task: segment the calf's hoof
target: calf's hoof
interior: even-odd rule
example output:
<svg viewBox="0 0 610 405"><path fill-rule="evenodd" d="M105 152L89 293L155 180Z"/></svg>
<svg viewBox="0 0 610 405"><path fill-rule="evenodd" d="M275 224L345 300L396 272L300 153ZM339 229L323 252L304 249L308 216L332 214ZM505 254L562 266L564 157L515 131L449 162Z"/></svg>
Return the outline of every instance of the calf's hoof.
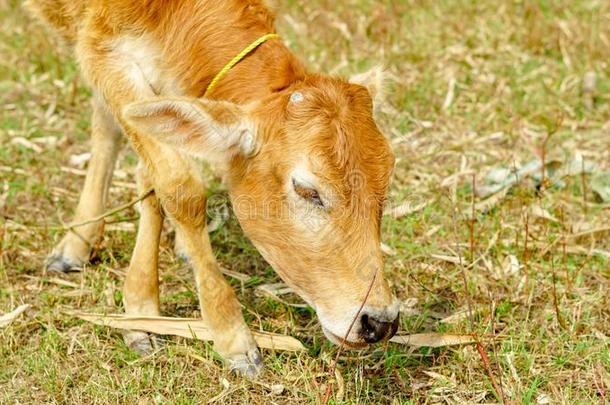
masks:
<svg viewBox="0 0 610 405"><path fill-rule="evenodd" d="M71 258L63 255L59 253L55 254L51 254L46 260L45 267L48 272L61 272L65 273L70 272L76 272L82 270L84 263L80 260Z"/></svg>
<svg viewBox="0 0 610 405"><path fill-rule="evenodd" d="M228 359L227 361L230 371L235 374L243 376L249 379L253 379L260 375L263 369L263 364L262 357L257 347L244 354L235 355Z"/></svg>
<svg viewBox="0 0 610 405"><path fill-rule="evenodd" d="M141 356L146 356L151 354L160 349L162 345L162 343L159 338L155 335L143 332L130 331L123 333L123 338L126 345L132 350Z"/></svg>
<svg viewBox="0 0 610 405"><path fill-rule="evenodd" d="M176 233L174 244L174 252L176 259L180 262L184 264L190 264L190 259L185 246L185 243L179 233Z"/></svg>

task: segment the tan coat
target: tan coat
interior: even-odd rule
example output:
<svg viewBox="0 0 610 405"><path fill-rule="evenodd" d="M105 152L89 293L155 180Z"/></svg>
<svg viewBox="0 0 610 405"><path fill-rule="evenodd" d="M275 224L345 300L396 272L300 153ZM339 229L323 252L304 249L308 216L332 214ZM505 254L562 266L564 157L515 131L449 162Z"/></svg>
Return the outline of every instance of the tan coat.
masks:
<svg viewBox="0 0 610 405"><path fill-rule="evenodd" d="M193 157L214 162L223 168L235 212L247 236L284 280L316 310L325 334L333 341L358 346L385 338L396 331L399 307L383 276L383 260L380 248L380 217L394 161L392 150L372 119L372 97L377 90L378 75L364 75L361 85L307 71L280 39L268 40L235 66L206 98L202 97L213 76L232 58L257 38L274 31L273 15L261 0L28 0L28 7L74 46L82 74L95 93L92 126L92 156L75 220L86 220L103 212L121 135L125 134L141 160L137 176L140 191L153 186L155 193L143 201L137 239L124 288L125 307L128 314L159 315L157 260L159 239L164 215L170 218L195 272L203 317L212 331L216 348L234 368L247 375L256 375L262 364L256 345L243 319L235 294L219 272L205 228L205 189ZM49 268L62 270L80 266L89 259L91 247L102 235L103 221L78 228L66 235L50 257ZM144 350L149 346L146 334L128 334L129 344ZM359 310L372 281L372 287L365 306ZM359 318L347 333L356 314Z"/></svg>

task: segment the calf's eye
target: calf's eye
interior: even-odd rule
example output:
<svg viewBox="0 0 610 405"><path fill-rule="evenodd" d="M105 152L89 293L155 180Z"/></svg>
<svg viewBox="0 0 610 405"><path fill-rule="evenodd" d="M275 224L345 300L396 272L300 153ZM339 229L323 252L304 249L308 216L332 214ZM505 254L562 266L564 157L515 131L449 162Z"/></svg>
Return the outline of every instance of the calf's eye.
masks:
<svg viewBox="0 0 610 405"><path fill-rule="evenodd" d="M324 208L324 204L318 192L315 188L301 184L300 184L293 179L292 181L294 190L300 197L308 201L317 206Z"/></svg>

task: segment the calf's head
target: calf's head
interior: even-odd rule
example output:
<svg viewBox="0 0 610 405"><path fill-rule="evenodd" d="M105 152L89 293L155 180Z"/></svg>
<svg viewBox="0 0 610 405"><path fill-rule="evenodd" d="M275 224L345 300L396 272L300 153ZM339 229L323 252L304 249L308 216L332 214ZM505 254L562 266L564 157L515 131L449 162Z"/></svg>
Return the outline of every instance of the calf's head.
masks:
<svg viewBox="0 0 610 405"><path fill-rule="evenodd" d="M398 323L398 305L383 276L383 258L380 249L380 225L383 205L394 161L390 147L374 122L371 93L375 90L341 80L315 76L311 76L251 106L239 106L226 102L201 99L158 99L130 105L125 112L125 117L135 128L192 155L224 165L234 211L245 232L264 257L290 286L316 310L326 336L333 342L355 347L381 340L395 333Z"/></svg>

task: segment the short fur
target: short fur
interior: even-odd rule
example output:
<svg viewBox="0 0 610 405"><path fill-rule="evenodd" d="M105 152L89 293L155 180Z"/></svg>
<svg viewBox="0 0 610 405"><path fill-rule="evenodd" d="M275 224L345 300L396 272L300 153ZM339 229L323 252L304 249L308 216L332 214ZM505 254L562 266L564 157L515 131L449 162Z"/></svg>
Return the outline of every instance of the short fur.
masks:
<svg viewBox="0 0 610 405"><path fill-rule="evenodd" d="M95 93L92 126L92 157L76 215L77 222L103 213L121 133L126 135L142 162L137 173L139 191L154 186L155 193L143 201L137 239L124 288L126 313L141 315L159 315L157 255L163 216L170 218L195 271L202 315L211 329L216 349L239 371L253 376L262 366L255 343L243 319L235 295L218 270L205 228L205 187L192 156L222 163L236 214L247 235L286 282L316 309L325 332L335 343L345 336L374 275L378 273L363 313L383 324L394 324L385 337L395 331L398 311L396 301L382 275L383 260L380 248L380 218L394 160L390 147L374 123L372 95L376 90L336 78L310 73L279 39L270 39L235 66L218 84L208 100L201 97L215 74L239 51L264 34L274 32L274 16L261 0L28 0L27 7L73 45L84 77ZM102 236L102 221L79 227L65 236L50 256L50 269L78 267L88 260L92 245ZM306 195L323 194L323 208L295 194L290 177L302 172L312 177L316 189ZM372 340L364 337L365 326L356 326L347 337L347 343L356 346ZM149 346L146 334L132 333L125 337L133 347L146 350ZM303 101L290 101L293 93L301 92Z"/></svg>

